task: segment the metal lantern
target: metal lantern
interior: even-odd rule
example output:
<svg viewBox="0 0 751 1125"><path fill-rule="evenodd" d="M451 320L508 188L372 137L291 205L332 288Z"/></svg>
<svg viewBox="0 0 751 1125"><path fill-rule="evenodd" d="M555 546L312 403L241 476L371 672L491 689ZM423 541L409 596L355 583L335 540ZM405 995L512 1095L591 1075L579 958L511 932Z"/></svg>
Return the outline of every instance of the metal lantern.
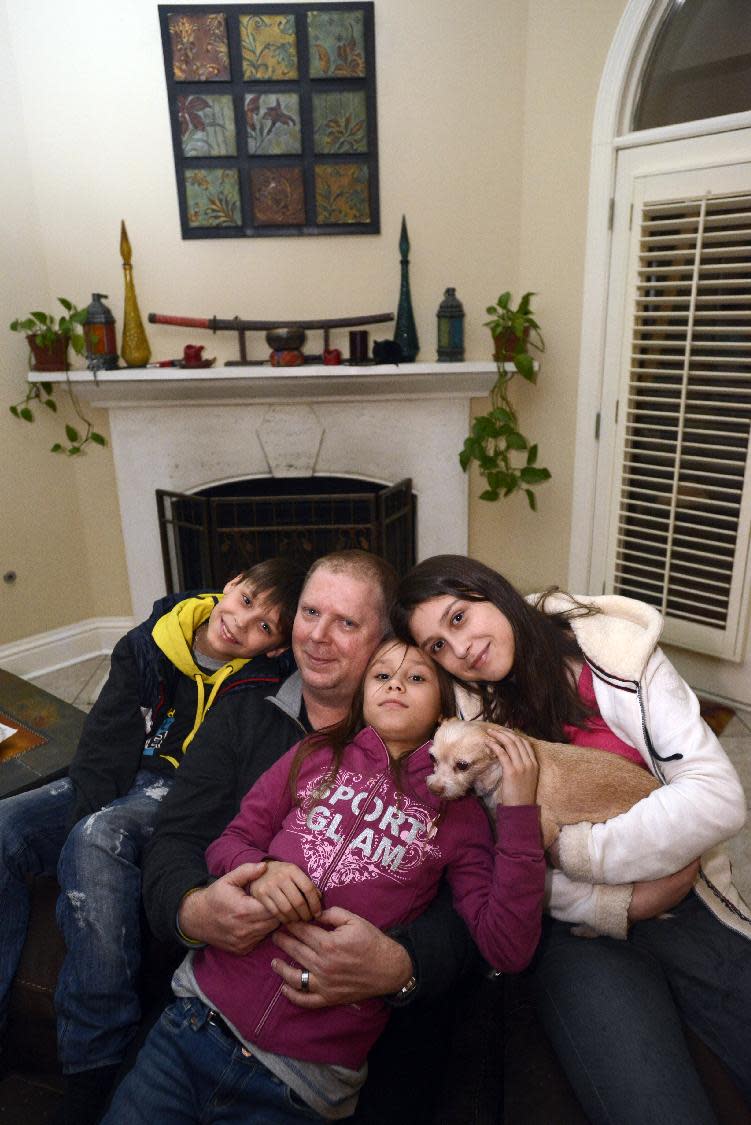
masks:
<svg viewBox="0 0 751 1125"><path fill-rule="evenodd" d="M118 364L115 330L115 319L110 309L104 304L102 299L107 294L93 293L91 302L87 308L83 328L86 345L86 355L90 366L95 365L97 369L111 370L117 368Z"/></svg>
<svg viewBox="0 0 751 1125"><path fill-rule="evenodd" d="M437 361L462 361L464 357L464 309L462 303L456 296L455 288L448 286L437 311Z"/></svg>

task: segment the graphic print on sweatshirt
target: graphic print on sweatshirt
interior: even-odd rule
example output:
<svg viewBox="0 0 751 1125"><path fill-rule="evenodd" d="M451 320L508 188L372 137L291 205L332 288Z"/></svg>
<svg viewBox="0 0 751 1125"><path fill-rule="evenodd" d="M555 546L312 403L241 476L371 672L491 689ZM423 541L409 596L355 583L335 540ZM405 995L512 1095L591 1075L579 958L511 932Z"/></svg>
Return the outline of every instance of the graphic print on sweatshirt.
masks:
<svg viewBox="0 0 751 1125"><path fill-rule="evenodd" d="M390 776L374 781L372 775L352 772L341 766L333 785L322 791L317 791L320 781L312 781L302 788L302 800L287 823L288 830L299 835L309 877L318 884L325 877L326 885L333 887L372 880L386 875L398 882L407 882L414 868L439 860L441 850L433 840L435 832L431 811L418 801L396 790ZM336 866L328 871L334 859Z"/></svg>

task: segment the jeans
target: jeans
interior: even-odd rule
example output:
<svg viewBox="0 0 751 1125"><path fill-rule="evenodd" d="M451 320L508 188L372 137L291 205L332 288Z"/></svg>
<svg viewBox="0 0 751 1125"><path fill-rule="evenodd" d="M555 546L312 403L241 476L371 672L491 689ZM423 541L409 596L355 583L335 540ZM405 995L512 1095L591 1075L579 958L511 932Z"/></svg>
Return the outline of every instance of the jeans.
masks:
<svg viewBox="0 0 751 1125"><path fill-rule="evenodd" d="M634 924L627 940L572 938L569 925L548 919L540 949L530 972L538 1013L583 1107L593 1125L675 1125L716 1125L716 1120L686 1044L682 1020L722 1059L751 1106L751 1036L747 1030L751 1001L751 943L723 925L693 893L665 917Z"/></svg>
<svg viewBox="0 0 751 1125"><path fill-rule="evenodd" d="M28 923L29 897L25 875L56 873L61 889L56 915L68 949L58 979L55 1001L58 1020L58 1052L65 1074L120 1063L135 1032L141 1015L137 986L141 960L141 886L140 861L142 849L153 832L162 799L173 780L144 770L139 772L128 794L78 822L68 836L67 827L74 800L73 784L67 778L0 802L0 905L4 922L0 931L0 1019L5 1020L8 994L24 943Z"/></svg>
<svg viewBox="0 0 751 1125"><path fill-rule="evenodd" d="M135 1065L117 1089L110 1108L100 1125L187 1125L191 1122L202 1125L247 1125L252 1122L262 1125L288 1125L302 1121L325 1121L255 1058L226 1030L210 1020L211 1012L198 998L182 998L170 1004L152 1030L139 1054Z"/></svg>

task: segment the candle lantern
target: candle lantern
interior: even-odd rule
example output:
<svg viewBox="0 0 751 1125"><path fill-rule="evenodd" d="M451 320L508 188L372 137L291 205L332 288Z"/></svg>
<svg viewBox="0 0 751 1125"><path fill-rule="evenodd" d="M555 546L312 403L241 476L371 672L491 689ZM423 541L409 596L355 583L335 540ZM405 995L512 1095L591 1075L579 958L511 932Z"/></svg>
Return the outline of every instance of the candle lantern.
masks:
<svg viewBox="0 0 751 1125"><path fill-rule="evenodd" d="M464 357L464 309L462 303L456 296L455 288L448 286L437 311L437 361L462 361Z"/></svg>
<svg viewBox="0 0 751 1125"><path fill-rule="evenodd" d="M93 293L91 302L87 308L83 329L86 346L86 354L90 365L95 365L97 369L111 370L117 368L118 364L115 330L115 319L110 309L104 303L102 298L107 294Z"/></svg>

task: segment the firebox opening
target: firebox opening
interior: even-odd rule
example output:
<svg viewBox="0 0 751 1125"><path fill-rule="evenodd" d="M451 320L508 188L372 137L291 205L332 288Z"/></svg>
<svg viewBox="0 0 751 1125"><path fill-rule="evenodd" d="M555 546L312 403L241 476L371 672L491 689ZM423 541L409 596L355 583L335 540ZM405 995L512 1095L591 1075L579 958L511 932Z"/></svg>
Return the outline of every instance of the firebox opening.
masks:
<svg viewBox="0 0 751 1125"><path fill-rule="evenodd" d="M260 561L278 555L293 556L306 565L331 551L358 548L382 555L402 574L415 562L416 522L416 500L409 477L392 485L358 479L330 476L259 477L210 486L189 494L156 489L159 525L167 591L222 587L229 578Z"/></svg>

